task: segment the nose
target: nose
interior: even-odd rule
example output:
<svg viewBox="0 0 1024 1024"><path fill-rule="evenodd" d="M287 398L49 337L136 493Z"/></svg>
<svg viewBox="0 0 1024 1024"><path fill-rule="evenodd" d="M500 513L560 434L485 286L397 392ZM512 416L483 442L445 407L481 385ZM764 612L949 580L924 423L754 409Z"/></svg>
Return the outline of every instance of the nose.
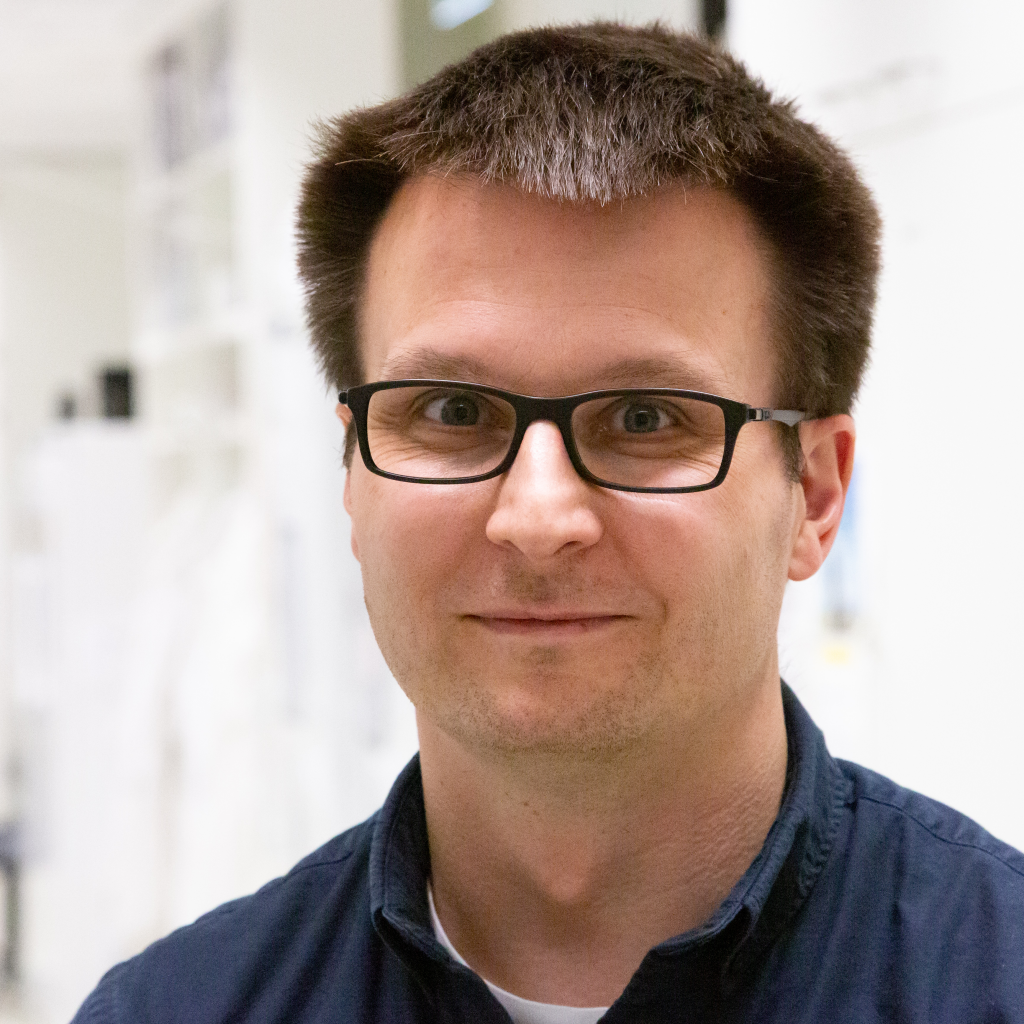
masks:
<svg viewBox="0 0 1024 1024"><path fill-rule="evenodd" d="M591 487L577 474L570 460L558 427L550 422L535 422L528 427L512 467L502 479L497 504L487 523L486 536L494 544L514 546L531 561L543 561L566 551L583 549L597 543L603 532L602 523L592 507Z"/></svg>

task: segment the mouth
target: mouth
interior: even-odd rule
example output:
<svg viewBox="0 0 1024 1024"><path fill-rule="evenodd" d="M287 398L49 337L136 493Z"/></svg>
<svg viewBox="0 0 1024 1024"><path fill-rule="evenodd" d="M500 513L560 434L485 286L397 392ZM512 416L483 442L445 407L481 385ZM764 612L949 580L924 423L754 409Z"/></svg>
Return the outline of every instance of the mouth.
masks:
<svg viewBox="0 0 1024 1024"><path fill-rule="evenodd" d="M504 635L523 636L538 639L580 636L605 629L628 620L630 616L615 614L598 614L567 611L562 613L518 612L466 615L466 619L479 625L490 632Z"/></svg>

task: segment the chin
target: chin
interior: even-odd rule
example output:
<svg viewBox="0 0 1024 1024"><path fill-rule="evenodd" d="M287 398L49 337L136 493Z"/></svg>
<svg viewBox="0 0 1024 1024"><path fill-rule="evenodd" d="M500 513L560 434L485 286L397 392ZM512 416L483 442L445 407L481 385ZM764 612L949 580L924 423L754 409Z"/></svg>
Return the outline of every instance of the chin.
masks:
<svg viewBox="0 0 1024 1024"><path fill-rule="evenodd" d="M481 687L461 691L456 699L430 701L422 710L459 743L478 749L500 753L592 757L616 753L641 741L664 715L656 696L624 680L620 687L595 692L592 687L581 693L581 688L549 677L545 680L532 679L529 686Z"/></svg>

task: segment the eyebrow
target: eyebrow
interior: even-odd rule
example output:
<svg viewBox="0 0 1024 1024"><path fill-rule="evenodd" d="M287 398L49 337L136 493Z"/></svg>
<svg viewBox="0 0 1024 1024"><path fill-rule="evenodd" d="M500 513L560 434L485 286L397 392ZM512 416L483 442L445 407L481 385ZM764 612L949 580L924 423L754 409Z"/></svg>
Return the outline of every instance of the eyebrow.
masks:
<svg viewBox="0 0 1024 1024"><path fill-rule="evenodd" d="M695 390L714 390L723 386L722 378L718 373L677 360L658 357L641 357L622 360L600 369L597 375L601 387L659 387Z"/></svg>
<svg viewBox="0 0 1024 1024"><path fill-rule="evenodd" d="M489 370L484 362L468 355L450 356L430 347L409 352L401 352L386 360L381 371L382 379L389 380L412 379L432 379L455 380L478 383L488 383Z"/></svg>
<svg viewBox="0 0 1024 1024"><path fill-rule="evenodd" d="M724 385L721 376L716 372L690 365L682 361L659 357L637 357L619 360L589 372L581 384L580 391L629 387L673 388L717 392ZM493 365L469 355L449 355L430 348L400 353L385 361L381 371L382 380L437 379L477 383L512 390L503 368L496 373Z"/></svg>

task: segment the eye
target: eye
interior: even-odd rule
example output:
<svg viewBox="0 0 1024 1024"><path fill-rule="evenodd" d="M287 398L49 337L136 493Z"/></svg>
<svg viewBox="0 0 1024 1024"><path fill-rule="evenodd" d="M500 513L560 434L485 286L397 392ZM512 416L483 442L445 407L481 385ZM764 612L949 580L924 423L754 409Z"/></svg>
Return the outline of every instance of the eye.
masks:
<svg viewBox="0 0 1024 1024"><path fill-rule="evenodd" d="M651 402L634 402L620 409L618 414L615 418L617 426L629 433L650 433L671 425L672 422L662 407Z"/></svg>
<svg viewBox="0 0 1024 1024"><path fill-rule="evenodd" d="M425 418L447 425L456 426L473 426L477 424L481 412L479 400L474 395L467 393L446 394L435 398L428 403L424 409Z"/></svg>

